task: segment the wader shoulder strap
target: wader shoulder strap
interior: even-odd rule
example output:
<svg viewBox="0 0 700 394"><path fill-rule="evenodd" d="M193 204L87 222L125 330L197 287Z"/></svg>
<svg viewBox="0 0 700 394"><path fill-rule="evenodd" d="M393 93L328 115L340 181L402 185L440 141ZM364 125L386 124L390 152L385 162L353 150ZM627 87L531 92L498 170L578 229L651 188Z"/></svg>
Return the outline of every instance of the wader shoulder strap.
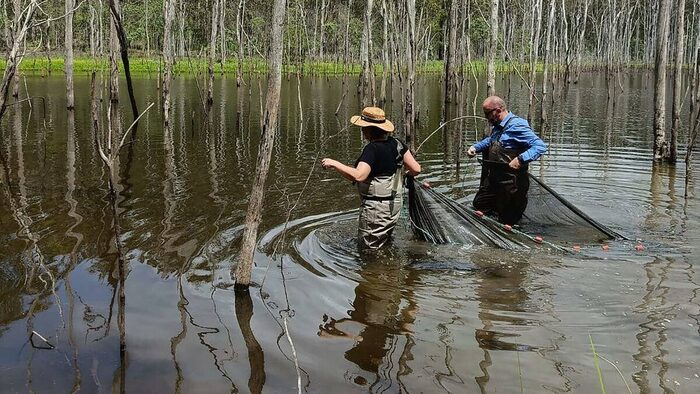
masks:
<svg viewBox="0 0 700 394"><path fill-rule="evenodd" d="M404 145L400 140L396 139L397 143L397 149L396 164L397 168L395 172L394 177L392 181L392 195L396 195L400 189L403 185L403 156L401 153L404 147Z"/></svg>
<svg viewBox="0 0 700 394"><path fill-rule="evenodd" d="M517 116L514 115L510 117L506 122L500 129L497 133L493 135L496 138L491 140L494 141L499 142L501 136L505 130L505 129L511 121L512 120Z"/></svg>

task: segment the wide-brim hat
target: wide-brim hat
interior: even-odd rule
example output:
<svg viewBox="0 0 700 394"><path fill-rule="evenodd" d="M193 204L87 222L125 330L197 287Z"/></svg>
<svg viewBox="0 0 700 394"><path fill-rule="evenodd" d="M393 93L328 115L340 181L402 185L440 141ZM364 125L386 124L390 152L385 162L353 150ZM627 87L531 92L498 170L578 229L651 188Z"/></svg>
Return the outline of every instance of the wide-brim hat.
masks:
<svg viewBox="0 0 700 394"><path fill-rule="evenodd" d="M361 115L356 115L351 117L350 122L354 125L361 127L376 127L388 133L393 133L395 128L393 123L386 119L385 113L381 108L375 107L365 107L362 111Z"/></svg>

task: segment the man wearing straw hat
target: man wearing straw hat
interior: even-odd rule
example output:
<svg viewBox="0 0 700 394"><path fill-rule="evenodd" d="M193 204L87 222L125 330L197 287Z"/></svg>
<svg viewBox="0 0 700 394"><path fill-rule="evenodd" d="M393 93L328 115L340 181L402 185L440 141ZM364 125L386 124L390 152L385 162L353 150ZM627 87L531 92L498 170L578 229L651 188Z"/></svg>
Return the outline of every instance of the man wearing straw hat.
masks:
<svg viewBox="0 0 700 394"><path fill-rule="evenodd" d="M352 167L329 158L322 159L321 164L325 169L333 169L347 179L353 181L357 186L361 200L358 230L358 241L361 247L376 249L385 245L389 239L398 220L402 203L403 173L404 169L412 176L419 175L421 168L405 144L391 136L394 131L394 125L386 118L383 110L376 107L365 107L361 114L351 117L351 124L361 127L364 138L370 141L364 147L360 156Z"/></svg>

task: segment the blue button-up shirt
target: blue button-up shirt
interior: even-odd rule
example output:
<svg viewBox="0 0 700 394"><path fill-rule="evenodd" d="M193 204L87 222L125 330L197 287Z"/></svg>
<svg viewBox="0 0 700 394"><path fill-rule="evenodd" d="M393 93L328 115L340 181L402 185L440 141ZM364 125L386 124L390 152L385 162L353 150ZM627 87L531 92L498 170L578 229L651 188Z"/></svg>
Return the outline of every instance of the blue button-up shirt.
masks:
<svg viewBox="0 0 700 394"><path fill-rule="evenodd" d="M511 111L498 125L492 126L492 130L491 135L485 138L474 145L476 152L481 152L487 150L493 138L500 136L499 141L505 149L525 150L519 157L523 163L528 163L541 157L547 150L547 146L534 132L526 120L514 115Z"/></svg>

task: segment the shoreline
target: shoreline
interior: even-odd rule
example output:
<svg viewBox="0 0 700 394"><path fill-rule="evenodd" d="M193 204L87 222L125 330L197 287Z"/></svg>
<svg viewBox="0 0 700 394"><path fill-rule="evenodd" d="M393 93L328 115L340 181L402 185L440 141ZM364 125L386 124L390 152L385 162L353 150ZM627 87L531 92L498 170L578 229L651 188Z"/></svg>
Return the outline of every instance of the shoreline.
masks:
<svg viewBox="0 0 700 394"><path fill-rule="evenodd" d="M361 64L346 64L333 62L307 61L300 68L298 64L288 64L283 66L283 72L287 74L316 75L359 75L361 71ZM56 73L64 74L64 58L60 56L50 58L44 57L32 56L23 58L19 68L20 72L31 75L47 76ZM104 58L97 60L91 57L80 56L74 59L74 75L88 75L93 71L97 72L108 71L108 60ZM162 70L163 64L161 58L131 57L130 62L130 71L134 74L159 74ZM177 75L195 75L208 72L208 61L200 59L181 59L174 62L173 73ZM243 62L243 73L263 74L267 72L267 62L261 59L250 59ZM444 73L444 62L440 60L431 60L416 66L416 72L423 74ZM496 72L501 73L522 72L529 72L529 63L499 62L496 65ZM214 73L236 75L238 68L238 60L232 59L223 63L219 62L214 64ZM486 71L486 63L482 60L477 60L465 65L465 73L468 79L473 72L478 74ZM640 64L625 66L623 70L641 70L653 68L653 64ZM587 65L582 65L582 71L599 70L605 65ZM374 74L381 77L385 68L380 64L374 64ZM544 63L537 63L535 68L538 73L543 72ZM562 69L562 65L551 64L550 70ZM0 62L0 70L5 70L5 61L3 58ZM122 72L123 68L119 61L119 67Z"/></svg>

